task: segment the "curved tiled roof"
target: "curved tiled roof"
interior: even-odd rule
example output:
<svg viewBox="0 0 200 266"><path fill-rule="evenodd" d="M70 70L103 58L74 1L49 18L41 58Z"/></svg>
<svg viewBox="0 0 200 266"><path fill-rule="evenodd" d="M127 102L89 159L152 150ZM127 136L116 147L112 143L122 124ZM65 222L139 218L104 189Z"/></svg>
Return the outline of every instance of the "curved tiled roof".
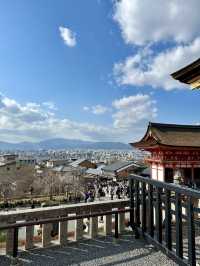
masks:
<svg viewBox="0 0 200 266"><path fill-rule="evenodd" d="M179 70L171 74L172 77L177 80L183 83L188 84L193 88L200 88L200 58L195 61Z"/></svg>
<svg viewBox="0 0 200 266"><path fill-rule="evenodd" d="M200 126L196 125L185 125L169 124L151 123L150 121L147 131L145 135L140 141L135 143L131 143L131 145L135 147L142 148L151 147L157 145L163 145L181 147L199 147L200 149Z"/></svg>
<svg viewBox="0 0 200 266"><path fill-rule="evenodd" d="M106 166L101 169L104 171L109 172L113 172L119 170L119 169L132 166L138 167L140 166L133 161L117 161L113 163Z"/></svg>
<svg viewBox="0 0 200 266"><path fill-rule="evenodd" d="M198 58L198 59L190 64L175 72L170 75L175 79L186 83L196 76L200 73L200 58Z"/></svg>

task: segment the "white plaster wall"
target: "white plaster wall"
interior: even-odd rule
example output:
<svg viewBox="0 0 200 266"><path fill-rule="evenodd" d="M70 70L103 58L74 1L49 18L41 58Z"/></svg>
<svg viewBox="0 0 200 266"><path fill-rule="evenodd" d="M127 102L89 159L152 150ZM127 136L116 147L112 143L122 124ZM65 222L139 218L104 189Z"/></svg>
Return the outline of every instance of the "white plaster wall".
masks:
<svg viewBox="0 0 200 266"><path fill-rule="evenodd" d="M151 169L152 171L152 179L157 180L157 165L153 164Z"/></svg>
<svg viewBox="0 0 200 266"><path fill-rule="evenodd" d="M160 181L164 182L164 167L162 166L158 166L158 181Z"/></svg>

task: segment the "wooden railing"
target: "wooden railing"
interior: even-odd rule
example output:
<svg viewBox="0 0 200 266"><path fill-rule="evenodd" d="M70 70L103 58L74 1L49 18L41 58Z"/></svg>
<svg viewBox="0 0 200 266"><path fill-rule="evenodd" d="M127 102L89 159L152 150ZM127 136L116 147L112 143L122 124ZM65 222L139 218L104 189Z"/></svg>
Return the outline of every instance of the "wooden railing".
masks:
<svg viewBox="0 0 200 266"><path fill-rule="evenodd" d="M119 223L118 214L123 214L131 211L130 207L129 209L118 210L114 211L96 212L96 213L80 215L76 215L68 217L57 218L45 219L36 221L16 223L3 226L0 227L0 230L13 230L13 236L14 234L13 241L13 248L12 255L13 257L17 257L18 253L18 232L19 228L23 227L27 227L37 225L44 225L49 224L56 223L60 222L61 223L74 220L78 220L86 218L95 218L100 216L111 215L115 215L115 229L114 234L115 238L118 238L119 234Z"/></svg>
<svg viewBox="0 0 200 266"><path fill-rule="evenodd" d="M177 260L178 264L191 265L197 265L197 243L195 243L196 238L200 235L200 230L196 230L200 225L200 210L199 206L200 198L200 192L196 190L174 184L162 182L136 175L130 175L130 183L131 197L130 206L133 211L131 213L131 222L134 227L136 239L143 236L157 245L170 256ZM187 253L183 248L183 244L187 246Z"/></svg>
<svg viewBox="0 0 200 266"><path fill-rule="evenodd" d="M69 231L68 224L69 221L74 221L74 230L73 232L74 240L77 241L83 237L84 229L84 219L87 218L88 224L88 236L91 238L95 238L98 234L98 217L103 218L103 234L108 235L112 234L113 225L116 239L119 233L122 233L125 227L125 213L130 212L129 200L113 200L111 201L103 201L88 203L73 204L64 206L49 207L14 211L2 212L0 214L0 232L6 232L5 247L5 254L16 257L18 253L19 233L19 228L25 228L25 249L32 249L34 246L34 226L39 225L41 226L41 241L42 247L46 247L51 244L52 236L52 225L57 225L58 231L57 229L58 244L63 245L67 244ZM114 216L114 224L113 221L112 216Z"/></svg>
<svg viewBox="0 0 200 266"><path fill-rule="evenodd" d="M130 175L130 199L122 200L101 201L97 202L74 204L62 206L3 212L0 212L0 232L6 230L6 254L16 257L18 253L19 228L26 228L25 241L25 249L32 249L34 245L33 234L34 236L34 226L41 225L41 239L42 247L46 247L51 244L51 238L52 224L58 224L58 244L65 245L68 240L68 221L75 221L74 240L77 241L83 237L83 222L86 217L89 223L88 233L90 238L95 238L98 234L98 217L103 217L103 231L104 235L111 235L114 228L114 236L117 238L119 234L124 230L125 224L125 213L130 213L129 223L134 230L136 239L141 236L154 243L163 251L168 255L173 258L181 265L197 265L198 259L200 263L200 253L196 252L200 244L200 205L200 192L193 189L173 184L158 181L136 175ZM111 216L114 216L114 224ZM196 242L199 237L199 243Z"/></svg>

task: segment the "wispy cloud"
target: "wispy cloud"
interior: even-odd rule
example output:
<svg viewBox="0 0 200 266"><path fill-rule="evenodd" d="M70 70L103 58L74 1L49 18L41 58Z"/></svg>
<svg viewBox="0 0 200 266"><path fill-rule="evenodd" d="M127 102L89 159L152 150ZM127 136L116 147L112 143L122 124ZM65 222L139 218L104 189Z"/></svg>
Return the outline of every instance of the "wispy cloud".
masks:
<svg viewBox="0 0 200 266"><path fill-rule="evenodd" d="M110 108L107 107L99 104L94 106L88 107L90 106L85 106L84 105L83 110L86 111L90 112L96 115L100 115L104 114L109 111L110 111Z"/></svg>
<svg viewBox="0 0 200 266"><path fill-rule="evenodd" d="M59 29L61 38L62 38L64 42L67 46L72 47L76 46L76 35L73 31L66 27L60 26Z"/></svg>
<svg viewBox="0 0 200 266"><path fill-rule="evenodd" d="M83 109L83 111L89 111L90 109L90 107L86 106L84 106Z"/></svg>
<svg viewBox="0 0 200 266"><path fill-rule="evenodd" d="M137 94L132 96L124 97L118 99L113 102L113 106L116 110L113 116L114 121L113 122L114 127L119 129L120 128L126 129L131 131L132 132L142 127L142 128L147 124L149 120L153 120L156 118L157 114L156 102L149 95L145 94Z"/></svg>
<svg viewBox="0 0 200 266"><path fill-rule="evenodd" d="M42 105L50 109L51 110L56 111L57 110L57 106L56 108L55 103L51 102L43 102Z"/></svg>

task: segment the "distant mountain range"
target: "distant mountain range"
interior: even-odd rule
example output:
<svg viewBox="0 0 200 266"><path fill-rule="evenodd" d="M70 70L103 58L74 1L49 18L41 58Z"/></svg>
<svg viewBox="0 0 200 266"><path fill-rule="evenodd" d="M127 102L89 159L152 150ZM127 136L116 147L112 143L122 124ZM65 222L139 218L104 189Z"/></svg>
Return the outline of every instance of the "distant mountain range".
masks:
<svg viewBox="0 0 200 266"><path fill-rule="evenodd" d="M55 138L57 139L51 139L38 142L37 143L29 142L12 143L6 142L0 142L0 150L26 150L24 151L31 150L37 150L41 149L45 150L54 149L56 150L61 149L117 149L124 150L131 149L130 145L119 142L94 142L78 140L65 139L59 138Z"/></svg>

